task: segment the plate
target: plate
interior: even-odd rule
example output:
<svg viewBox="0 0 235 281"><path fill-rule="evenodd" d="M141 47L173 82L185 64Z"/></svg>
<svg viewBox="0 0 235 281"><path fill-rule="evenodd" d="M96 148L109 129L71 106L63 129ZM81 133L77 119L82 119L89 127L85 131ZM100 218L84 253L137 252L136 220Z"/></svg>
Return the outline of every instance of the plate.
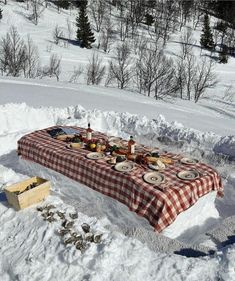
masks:
<svg viewBox="0 0 235 281"><path fill-rule="evenodd" d="M199 177L199 172L198 172L195 170L188 170L190 171L184 170L186 171L182 171L177 174L177 175L180 179L187 180L193 180Z"/></svg>
<svg viewBox="0 0 235 281"><path fill-rule="evenodd" d="M93 152L89 153L85 156L88 158L93 160L97 160L105 158L105 155L102 153L96 152Z"/></svg>
<svg viewBox="0 0 235 281"><path fill-rule="evenodd" d="M66 146L68 148L75 149L79 149L84 148L84 144L82 143L71 143Z"/></svg>
<svg viewBox="0 0 235 281"><path fill-rule="evenodd" d="M111 165L115 165L117 164L111 161L112 160L107 160L107 163Z"/></svg>
<svg viewBox="0 0 235 281"><path fill-rule="evenodd" d="M128 172L134 169L134 164L133 164L130 162L119 162L121 163L117 163L114 167L115 170L122 172Z"/></svg>
<svg viewBox="0 0 235 281"><path fill-rule="evenodd" d="M112 136L114 137L109 137L108 140L110 142L114 142L115 144L115 142L119 143L122 139L121 137L116 137Z"/></svg>
<svg viewBox="0 0 235 281"><path fill-rule="evenodd" d="M186 164L194 164L198 163L198 160L193 158L185 158L187 157L181 159L181 161L180 159L181 163Z"/></svg>
<svg viewBox="0 0 235 281"><path fill-rule="evenodd" d="M151 164L151 163L148 165L150 169L157 170L165 169L166 166L165 165L162 161L158 160L157 160L155 164Z"/></svg>
<svg viewBox="0 0 235 281"><path fill-rule="evenodd" d="M145 174L144 173L143 179L148 183L157 185L163 183L165 179L164 175L158 172L149 172Z"/></svg>

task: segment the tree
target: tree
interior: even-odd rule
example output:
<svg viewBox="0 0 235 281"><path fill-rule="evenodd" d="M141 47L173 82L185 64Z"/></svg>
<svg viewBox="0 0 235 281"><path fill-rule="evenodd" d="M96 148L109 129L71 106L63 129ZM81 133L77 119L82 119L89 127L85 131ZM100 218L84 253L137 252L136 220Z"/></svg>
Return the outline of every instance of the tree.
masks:
<svg viewBox="0 0 235 281"><path fill-rule="evenodd" d="M208 88L212 88L217 84L216 77L213 71L213 63L211 59L208 62L208 59L204 58L197 66L196 75L195 73L193 85L194 85L194 99L195 103L198 102L199 99Z"/></svg>
<svg viewBox="0 0 235 281"><path fill-rule="evenodd" d="M56 4L58 8L58 13L60 9L61 8L68 10L67 9L69 8L70 4L71 3L67 0L58 0L54 3Z"/></svg>
<svg viewBox="0 0 235 281"><path fill-rule="evenodd" d="M77 33L77 40L78 40L81 47L84 48L91 48L91 44L95 42L94 34L93 33L91 29L87 14L87 0L83 0L81 4L80 3L80 8L79 15L76 19Z"/></svg>
<svg viewBox="0 0 235 281"><path fill-rule="evenodd" d="M105 66L102 65L102 61L101 60L97 54L93 53L91 60L89 60L89 63L87 67L87 84L90 85L88 84L96 85L100 84L101 81L105 73Z"/></svg>
<svg viewBox="0 0 235 281"><path fill-rule="evenodd" d="M0 7L0 21L2 18L2 9Z"/></svg>
<svg viewBox="0 0 235 281"><path fill-rule="evenodd" d="M210 26L209 18L208 14L205 14L204 19L202 32L201 36L200 41L201 46L207 49L211 49L214 48L213 34L212 34Z"/></svg>
<svg viewBox="0 0 235 281"><path fill-rule="evenodd" d="M56 25L52 33L53 39L56 45L58 45L61 38L62 36L63 38L63 34L62 30L57 26L59 25Z"/></svg>
<svg viewBox="0 0 235 281"><path fill-rule="evenodd" d="M26 50L24 41L21 39L16 28L12 26L6 36L1 39L0 44L0 66L2 73L4 72L8 75L14 76L15 77L19 76L24 67L24 63L26 58Z"/></svg>
<svg viewBox="0 0 235 281"><path fill-rule="evenodd" d="M39 67L39 58L37 46L35 46L29 35L27 38L27 40L25 46L25 53L24 70L24 76L27 78L34 78L37 76Z"/></svg>
<svg viewBox="0 0 235 281"><path fill-rule="evenodd" d="M109 65L109 76L106 84L108 84L112 81L114 80L118 83L118 88L123 89L127 87L132 77L131 67L130 50L129 45L128 47L127 43L121 43L123 44L117 46L116 51L116 59L111 61Z"/></svg>
<svg viewBox="0 0 235 281"><path fill-rule="evenodd" d="M113 25L111 19L110 21L110 17L106 17L108 18L105 18L101 31L101 35L100 44L102 49L106 52L108 51L111 44L111 39L114 32L113 31Z"/></svg>
<svg viewBox="0 0 235 281"><path fill-rule="evenodd" d="M162 50L157 48L159 46L150 45L150 48L143 47L139 54L135 67L136 71L137 85L141 94L143 90L149 97L153 93L155 98L158 99L163 97L174 92L175 92L175 88L176 84L173 65L173 60L169 59L164 55Z"/></svg>
<svg viewBox="0 0 235 281"><path fill-rule="evenodd" d="M222 50L219 55L219 62L225 64L228 62L228 47L225 45L223 45Z"/></svg>
<svg viewBox="0 0 235 281"><path fill-rule="evenodd" d="M59 80L59 76L61 72L61 58L56 54L52 54L50 58L49 65L43 67L41 76L47 76L51 77L55 76L58 82Z"/></svg>
<svg viewBox="0 0 235 281"><path fill-rule="evenodd" d="M147 13L145 16L145 22L147 26L148 24L148 28L150 25L151 27L154 22L154 19L152 15Z"/></svg>
<svg viewBox="0 0 235 281"><path fill-rule="evenodd" d="M32 22L33 21L36 26L38 23L38 21L41 15L45 9L44 5L43 7L43 3L44 1L42 0L31 0L30 3L31 14L29 18Z"/></svg>
<svg viewBox="0 0 235 281"><path fill-rule="evenodd" d="M105 0L92 0L90 3L89 8L90 14L92 18L95 23L97 33L98 32L100 32L101 28L104 18L104 17L107 12L107 2L106 4Z"/></svg>

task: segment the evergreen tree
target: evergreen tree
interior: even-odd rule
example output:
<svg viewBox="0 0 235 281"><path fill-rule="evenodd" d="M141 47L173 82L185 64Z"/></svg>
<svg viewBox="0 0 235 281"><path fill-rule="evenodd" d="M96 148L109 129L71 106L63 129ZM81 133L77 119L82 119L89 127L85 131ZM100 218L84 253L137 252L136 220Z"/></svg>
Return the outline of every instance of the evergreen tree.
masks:
<svg viewBox="0 0 235 281"><path fill-rule="evenodd" d="M205 14L204 19L203 27L201 36L200 41L201 46L208 49L212 49L214 46L213 35L211 31L210 25L209 18L208 14Z"/></svg>
<svg viewBox="0 0 235 281"><path fill-rule="evenodd" d="M147 13L145 16L146 24L146 25L150 26L154 23L154 19L152 15Z"/></svg>
<svg viewBox="0 0 235 281"><path fill-rule="evenodd" d="M78 27L77 32L77 40L78 40L81 47L84 48L91 48L91 44L95 42L94 34L93 33L91 29L86 9L87 9L87 0L83 0L81 5L80 6L79 16L76 19L76 26Z"/></svg>
<svg viewBox="0 0 235 281"><path fill-rule="evenodd" d="M2 18L2 11L0 7L0 21Z"/></svg>
<svg viewBox="0 0 235 281"><path fill-rule="evenodd" d="M222 50L219 55L219 61L220 63L224 63L224 64L228 62L228 47L225 45L223 45Z"/></svg>
<svg viewBox="0 0 235 281"><path fill-rule="evenodd" d="M59 0L54 3L60 8L66 9L67 10L69 8L70 4L71 3L67 0Z"/></svg>

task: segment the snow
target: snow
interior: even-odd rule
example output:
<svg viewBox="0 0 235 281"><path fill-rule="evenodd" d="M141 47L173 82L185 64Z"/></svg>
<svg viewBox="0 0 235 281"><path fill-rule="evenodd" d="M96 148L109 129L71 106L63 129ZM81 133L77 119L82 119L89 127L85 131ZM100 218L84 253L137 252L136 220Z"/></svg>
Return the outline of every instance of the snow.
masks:
<svg viewBox="0 0 235 281"><path fill-rule="evenodd" d="M210 91L196 104L184 100L164 101L157 101L127 90L121 91L117 89L100 86L87 86L82 79L78 84L67 83L73 70L79 64L85 65L92 54L92 50L85 50L71 44L68 49L61 45L57 46L51 42L53 29L56 24L63 26L66 34L66 22L69 15L72 23L76 15L74 11L62 11L59 15L53 6L45 10L36 27L24 17L24 3L9 1L7 6L0 4L4 14L1 24L0 36L4 34L11 24L15 24L24 39L29 33L38 46L43 65L47 63L52 52L62 56L62 72L60 82L50 79L31 79L0 77L0 191L12 184L34 175L52 180L52 193L41 205L52 204L67 215L75 211L79 214L73 230L81 231L81 224L85 222L91 225L92 231L103 234L100 244L91 243L83 254L72 245L65 245L57 232L61 225L61 221L50 223L44 220L34 206L18 212L9 207L3 192L0 192L0 275L2 281L15 280L23 281L30 280L100 280L104 281L133 280L169 280L198 281L219 280L228 281L235 280L235 244L217 247L216 242L206 234L224 223L235 215L235 153L235 100L232 94L229 101L224 98L226 89L235 83L234 76L235 59L231 57L228 64L215 66L220 80L216 88ZM203 197L191 208L178 216L177 220L160 235L155 234L146 220L129 211L126 206L85 186L73 181L62 175L39 165L18 158L16 153L17 141L24 135L35 130L55 125L72 125L86 127L89 120L93 129L125 138L134 135L136 140L147 145L194 157L215 167L221 175L225 191L223 198L216 198L214 192ZM174 34L167 46L167 53L177 52L179 34ZM204 247L214 250L214 254L207 255L196 252L193 247ZM112 53L104 54L100 51L105 63L112 57ZM200 29L193 33L199 39ZM173 251L176 244L182 251ZM192 258L187 256L202 256Z"/></svg>
<svg viewBox="0 0 235 281"><path fill-rule="evenodd" d="M207 220L219 219L219 215L218 211L215 206L214 202L216 198L216 192L212 192L199 199L191 208L186 211L179 214L175 222L174 222L164 230L163 230L162 234L170 238L176 238L178 237L189 229L193 229L202 227L205 223L209 224Z"/></svg>
<svg viewBox="0 0 235 281"><path fill-rule="evenodd" d="M140 117L129 113L105 112L98 110L86 110L81 106L63 108L45 107L36 108L23 104L6 104L0 106L1 126L1 147L0 168L1 174L0 183L9 185L35 174L51 180L52 184L52 194L45 203L52 203L62 210L75 210L79 212L78 228L84 222L90 222L94 229L104 234L101 245L91 245L83 255L71 246L64 246L57 234L58 223L52 224L43 221L36 211L34 206L20 212L16 212L8 206L5 200L1 199L0 211L2 224L0 246L5 255L6 259L2 259L0 269L5 280L35 280L39 278L43 280L57 280L61 276L66 280L73 280L74 276L80 276L82 280L144 280L171 280L213 280L222 273L224 280L230 280L234 277L231 267L231 260L234 256L234 249L233 245L213 255L202 258L188 258L177 255L151 251L148 247L148 243L144 245L138 239L138 233L134 239L123 234L136 226L143 232L152 232L152 228L146 220L128 211L126 207L112 199L102 195L59 174L33 163L23 160L19 160L15 152L17 140L23 135L34 130L57 124L62 125L71 125L86 126L88 119L92 120L93 128L108 133L125 137L132 133L140 140L147 144L166 147L179 152L183 150L186 154L193 141L199 144L201 149L208 149L209 144L216 143L220 137L214 134L201 132L186 128L180 124L169 124L162 115L155 120L151 120L146 117ZM219 224L221 216L218 212L219 208L213 203L215 199L219 206L221 201L215 198L215 194L211 193L196 204L190 209L179 217L163 234L170 237L178 237L179 241L199 243L209 246L213 242L205 239L203 233L214 225ZM159 142L157 138L162 132L174 139L183 139L189 144L182 147L175 146L175 141L167 145ZM228 182L226 187L230 187L230 197L225 199L225 204L235 195L234 188L234 173L227 173ZM65 91L64 98L68 98ZM50 263L50 267L45 266Z"/></svg>

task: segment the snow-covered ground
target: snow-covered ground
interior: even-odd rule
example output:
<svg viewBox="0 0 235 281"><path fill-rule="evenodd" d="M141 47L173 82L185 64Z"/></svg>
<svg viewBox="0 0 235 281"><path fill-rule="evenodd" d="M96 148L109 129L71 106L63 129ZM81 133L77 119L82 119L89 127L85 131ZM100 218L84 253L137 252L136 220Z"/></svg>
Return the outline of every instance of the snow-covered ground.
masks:
<svg viewBox="0 0 235 281"><path fill-rule="evenodd" d="M8 206L3 192L0 192L0 277L2 281L49 280L115 280L168 280L193 280L198 281L235 280L235 243L220 248L206 233L220 225L225 219L235 215L235 100L224 100L223 97L229 85L235 85L234 76L235 59L230 58L228 65L219 65L215 68L219 78L218 86L209 92L198 104L182 100L166 101L157 101L132 92L98 86L86 86L82 80L79 84L72 84L67 82L78 62L85 65L92 54L92 50L85 50L72 45L66 48L52 44L52 31L56 24L66 27L67 18L75 18L75 11L62 11L59 15L52 6L45 11L36 27L24 17L26 10L21 7L26 4L9 1L8 5L4 6L0 4L3 9L4 15L0 25L0 36L6 32L10 25L15 24L21 35L25 37L29 34L37 44L43 64L47 62L51 53L55 52L62 55L62 67L61 82L44 79L40 80L0 77L0 189L33 175L38 175L51 180L52 186L52 193L43 204L53 204L69 218L69 213L78 212L78 217L75 221L74 230L81 231L81 223L90 223L93 233L103 233L101 244L90 243L90 246L83 254L73 246L65 246L57 232L60 227L61 221L50 223L43 220L35 205L18 213ZM195 157L215 167L221 174L225 191L224 198L207 197L196 205L189 216L180 216L173 227L169 228L163 235L156 235L146 220L129 211L125 206L114 200L96 192L53 171L18 158L16 151L18 138L29 132L54 125L76 125L86 127L89 120L93 129L126 138L133 134L136 140L144 144ZM214 254L193 258L182 256L183 252L193 257L192 249L176 254L169 250L177 243L191 247L204 247L214 250ZM180 48L177 42L179 35L175 34L167 46L167 53ZM100 53L106 62L112 55ZM168 241L164 235L177 238ZM194 36L198 37L200 31L196 31Z"/></svg>
<svg viewBox="0 0 235 281"><path fill-rule="evenodd" d="M17 212L10 208L1 193L0 215L2 223L0 245L4 258L0 262L2 280L60 280L62 275L64 280L77 280L75 276L79 276L78 280L144 280L193 280L215 280L219 276L225 280L234 280L234 269L232 264L235 254L235 247L231 245L216 251L216 244L206 236L205 232L218 225L222 219L235 214L234 204L235 200L234 186L235 182L234 164L223 157L214 154L213 147L219 146L224 148L223 137L211 132L204 132L186 128L182 124L174 122L168 122L163 115L156 115L154 120L148 117L148 104L143 104L142 114L147 116L143 117L125 112L104 111L97 109L85 109L80 105L61 108L63 99L65 104L69 99L67 90L61 88L61 106L56 108L54 102L59 103L58 99L47 99L47 105L34 107L24 104L9 103L0 106L0 114L1 124L0 137L1 141L0 158L1 184L9 185L26 177L37 175L50 179L52 183L52 195L47 199L46 204L53 203L60 210L79 211L79 217L76 224L78 229L83 222L89 222L94 230L103 233L102 244L91 244L88 250L83 254L71 246L64 246L57 232L59 222L50 224L42 220L34 206L23 211ZM200 245L210 247L217 252L213 255L199 258L188 258L170 253L164 253L150 250L148 246L148 234L155 244L160 242L149 234L153 232L146 220L128 211L125 206L59 174L32 163L18 159L16 152L16 142L23 135L34 130L57 124L87 126L87 120L91 120L93 128L114 135L127 137L131 134L135 135L137 140L152 146L160 146L165 149L192 155L215 166L222 173L225 190L225 198L216 200L209 209L210 200L199 206L195 213L203 212L203 207L211 219L195 221L182 233L177 231L182 223L187 226L187 221L181 220L178 226L170 232L170 237L177 237L178 241L192 245ZM41 91L41 97L46 95L48 87L33 85L33 92ZM22 100L27 100L28 105L34 103L34 96L24 96L21 92ZM227 145L227 152L230 156L234 152L234 141ZM110 94L105 97L111 103L115 104L116 98ZM10 83L12 90L19 91L17 81ZM145 244L139 241L143 233L147 239ZM132 239L129 234L136 228L137 232ZM90 95L96 95L91 90ZM19 97L15 95L17 102ZM10 101L14 102L14 96ZM46 100L42 99L42 105ZM198 113L199 119L202 113Z"/></svg>

